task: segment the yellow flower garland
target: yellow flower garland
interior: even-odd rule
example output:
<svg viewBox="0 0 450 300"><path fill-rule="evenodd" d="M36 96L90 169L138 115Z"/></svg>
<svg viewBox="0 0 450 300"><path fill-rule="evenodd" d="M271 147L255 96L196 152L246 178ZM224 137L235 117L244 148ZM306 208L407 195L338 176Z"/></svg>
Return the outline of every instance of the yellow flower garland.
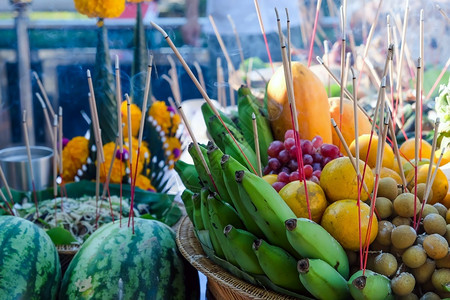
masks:
<svg viewBox="0 0 450 300"><path fill-rule="evenodd" d="M121 15L125 8L125 0L74 0L75 7L77 11L89 17L106 18L115 18Z"/></svg>
<svg viewBox="0 0 450 300"><path fill-rule="evenodd" d="M135 137L138 135L139 131L140 123L142 114L140 109L139 108L136 104L131 104L130 107L132 131L132 136ZM123 101L121 106L122 122L125 124L123 128L123 134L124 138L128 138L128 124L127 117L128 119L127 106L127 102Z"/></svg>
<svg viewBox="0 0 450 300"><path fill-rule="evenodd" d="M174 135L177 130L180 123L180 116L170 107L166 106L165 101L155 101L150 108L149 112L149 116L153 118L161 128L161 129L166 135L169 134L169 128L171 134Z"/></svg>
<svg viewBox="0 0 450 300"><path fill-rule="evenodd" d="M89 153L88 145L89 141L85 138L81 136L78 136L69 141L65 147L64 147L62 156L63 158L63 179L66 183L74 181L74 178L78 171L87 160Z"/></svg>

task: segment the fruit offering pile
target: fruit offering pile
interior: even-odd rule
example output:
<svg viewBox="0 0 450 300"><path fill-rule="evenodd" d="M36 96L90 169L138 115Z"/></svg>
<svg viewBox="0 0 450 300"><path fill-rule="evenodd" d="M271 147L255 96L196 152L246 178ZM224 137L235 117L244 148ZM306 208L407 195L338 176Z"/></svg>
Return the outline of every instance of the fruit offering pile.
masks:
<svg viewBox="0 0 450 300"><path fill-rule="evenodd" d="M268 84L266 105L261 104L244 86L238 91L238 120L233 120L221 112L217 116L206 103L202 109L211 140L208 145L192 144L188 148L194 164L178 162L174 165L186 187L182 197L187 213L195 228L196 236L209 257L235 275L278 292L302 298L335 299L434 299L450 297L450 209L450 197L447 178L438 166L429 164L439 162L432 157L431 145L422 140L419 164L414 162L415 144L414 138L407 141L398 149L391 142L381 143L380 133L371 135L369 118L361 111L356 112L360 119L358 144L354 141L355 131L352 102L346 102L340 137L332 133L331 116L336 119L336 99L330 99L330 115L321 110L321 116L325 115L324 122L298 117L300 142L295 140L295 134L284 115L290 109L278 110L287 100L277 71ZM294 80L312 81L314 76L308 69L293 63ZM296 101L301 103L309 94L296 84L294 88ZM251 131L252 113L256 121L259 139L255 139ZM427 188L427 176L430 172L433 179ZM257 165L263 166L260 175ZM257 145L262 157L257 156ZM303 110L314 109L302 106Z"/></svg>

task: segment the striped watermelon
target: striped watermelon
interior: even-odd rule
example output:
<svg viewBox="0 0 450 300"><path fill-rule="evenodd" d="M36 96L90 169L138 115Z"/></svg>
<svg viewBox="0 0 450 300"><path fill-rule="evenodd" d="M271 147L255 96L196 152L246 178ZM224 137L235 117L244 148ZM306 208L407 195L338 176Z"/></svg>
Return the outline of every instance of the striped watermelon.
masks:
<svg viewBox="0 0 450 300"><path fill-rule="evenodd" d="M127 227L127 220L122 221L123 225L119 228L119 222L106 224L101 227L88 238L71 262L65 274L60 291L60 299L187 299L191 297L188 285L185 280L185 262L178 253L172 229L159 221L135 218L135 232L133 236L131 227ZM189 281L194 275L198 278L197 273L186 276Z"/></svg>
<svg viewBox="0 0 450 300"><path fill-rule="evenodd" d="M22 218L10 216L0 216L0 299L4 300L11 299L55 299L61 278L61 269L57 251L52 241L45 231L32 223Z"/></svg>

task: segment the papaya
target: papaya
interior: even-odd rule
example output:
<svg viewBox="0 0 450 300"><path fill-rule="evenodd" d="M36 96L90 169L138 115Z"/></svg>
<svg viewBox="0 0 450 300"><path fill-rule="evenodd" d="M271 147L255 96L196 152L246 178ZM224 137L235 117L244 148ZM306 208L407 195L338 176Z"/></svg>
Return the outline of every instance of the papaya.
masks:
<svg viewBox="0 0 450 300"><path fill-rule="evenodd" d="M292 62L292 71L296 109L298 114L299 132L301 138L311 140L318 135L322 137L324 143L332 143L331 123L327 93L322 83L315 74L302 64L298 62ZM267 86L267 104L269 119L275 139L280 140L284 140L284 135L287 130L292 128L291 115L288 99L283 67L279 67L270 80Z"/></svg>
<svg viewBox="0 0 450 300"><path fill-rule="evenodd" d="M350 145L354 141L355 137L355 131L354 114L353 101L345 98L343 100L343 107L344 107L342 119L342 125L339 124L340 116L340 97L333 97L329 99L330 109L330 113L331 117L335 120L340 129L343 136L347 144ZM370 134L371 128L371 122L361 109L358 107L358 135L366 134ZM338 135L332 127L332 136L333 144L340 148L341 153L345 153L345 149L343 145L340 141Z"/></svg>

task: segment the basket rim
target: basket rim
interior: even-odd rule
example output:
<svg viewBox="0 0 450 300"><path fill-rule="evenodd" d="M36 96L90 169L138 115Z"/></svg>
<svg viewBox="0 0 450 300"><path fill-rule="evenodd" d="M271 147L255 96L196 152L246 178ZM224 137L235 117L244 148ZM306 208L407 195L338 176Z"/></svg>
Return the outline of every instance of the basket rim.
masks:
<svg viewBox="0 0 450 300"><path fill-rule="evenodd" d="M181 253L192 266L205 275L208 279L217 283L221 286L242 297L245 299L298 299L290 296L280 294L266 289L262 287L258 287L242 280L232 275L224 269L210 260L206 255L203 250L200 243L197 239L194 233L194 227L188 216L184 216L181 221L176 233L176 243Z"/></svg>
<svg viewBox="0 0 450 300"><path fill-rule="evenodd" d="M77 253L81 246L79 245L56 245L56 248L59 254L71 255L75 255Z"/></svg>

